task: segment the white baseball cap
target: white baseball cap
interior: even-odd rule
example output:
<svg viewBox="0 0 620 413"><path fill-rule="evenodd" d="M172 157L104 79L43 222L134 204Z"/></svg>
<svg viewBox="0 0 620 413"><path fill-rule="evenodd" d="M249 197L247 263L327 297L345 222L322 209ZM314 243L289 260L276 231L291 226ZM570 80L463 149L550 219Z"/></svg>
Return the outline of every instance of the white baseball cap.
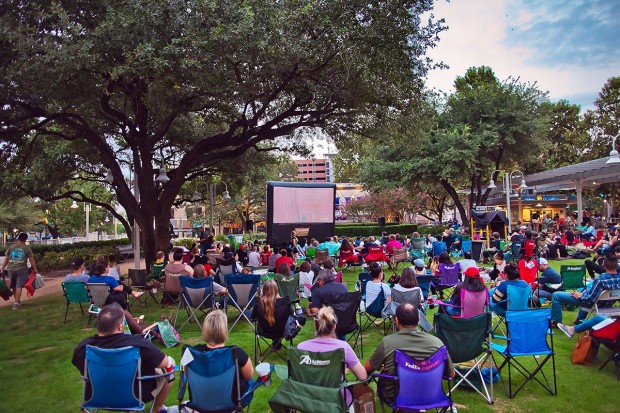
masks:
<svg viewBox="0 0 620 413"><path fill-rule="evenodd" d="M538 263L539 261L539 265L548 265L548 261L544 258L539 258Z"/></svg>

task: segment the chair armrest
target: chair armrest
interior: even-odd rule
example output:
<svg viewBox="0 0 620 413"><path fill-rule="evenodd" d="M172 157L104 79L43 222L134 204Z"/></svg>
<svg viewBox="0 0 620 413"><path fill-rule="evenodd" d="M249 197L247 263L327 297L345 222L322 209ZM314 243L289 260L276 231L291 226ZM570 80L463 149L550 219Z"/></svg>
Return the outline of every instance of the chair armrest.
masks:
<svg viewBox="0 0 620 413"><path fill-rule="evenodd" d="M372 378L381 378L394 380L398 381L400 377L396 376L389 375L387 374L376 373L371 375Z"/></svg>
<svg viewBox="0 0 620 413"><path fill-rule="evenodd" d="M457 308L461 308L462 310L462 306L459 306L445 302L444 302L440 300L437 300L433 303L437 305L442 305Z"/></svg>
<svg viewBox="0 0 620 413"><path fill-rule="evenodd" d="M357 380L349 382L344 382L346 383L341 384L340 388L343 389L344 389L357 384L362 384L367 385L372 381L373 377L372 375L370 376L368 376L367 379L363 380Z"/></svg>

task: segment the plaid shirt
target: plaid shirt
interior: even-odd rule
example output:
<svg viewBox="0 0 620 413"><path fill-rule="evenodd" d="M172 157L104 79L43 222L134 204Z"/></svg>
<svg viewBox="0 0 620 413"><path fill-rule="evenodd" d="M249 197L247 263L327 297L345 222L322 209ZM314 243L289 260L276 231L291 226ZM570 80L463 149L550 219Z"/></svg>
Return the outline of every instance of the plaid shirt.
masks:
<svg viewBox="0 0 620 413"><path fill-rule="evenodd" d="M585 291L580 298L581 304L586 307L592 307L600 295L604 290L609 290L620 289L620 274L614 273L615 274L603 273L594 280L591 288Z"/></svg>

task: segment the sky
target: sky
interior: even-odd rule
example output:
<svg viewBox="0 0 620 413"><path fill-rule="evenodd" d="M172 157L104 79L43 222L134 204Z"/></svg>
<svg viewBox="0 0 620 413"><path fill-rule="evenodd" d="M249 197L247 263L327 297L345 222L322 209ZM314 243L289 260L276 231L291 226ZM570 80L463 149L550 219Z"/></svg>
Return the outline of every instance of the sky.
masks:
<svg viewBox="0 0 620 413"><path fill-rule="evenodd" d="M437 0L434 12L435 17L444 18L449 29L441 33L438 45L427 54L436 61L443 61L450 69L435 70L428 74L427 86L446 92L452 92L455 77L465 74L468 67L485 65L491 67L499 79L503 80L509 77L518 77L524 82L536 82L540 89L549 92L549 97L553 102L563 98L581 106L583 110L593 108L593 103L602 87L609 77L620 75L620 0L450 0Z"/></svg>

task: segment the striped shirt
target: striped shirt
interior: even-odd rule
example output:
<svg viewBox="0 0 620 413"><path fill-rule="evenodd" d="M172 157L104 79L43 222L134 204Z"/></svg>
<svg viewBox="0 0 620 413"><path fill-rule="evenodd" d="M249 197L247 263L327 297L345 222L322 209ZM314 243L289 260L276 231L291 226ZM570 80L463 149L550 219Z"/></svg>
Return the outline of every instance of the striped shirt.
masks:
<svg viewBox="0 0 620 413"><path fill-rule="evenodd" d="M582 295L580 299L582 305L588 307L592 307L600 295L604 290L609 290L620 289L620 274L614 273L603 273L594 280L590 289L586 290Z"/></svg>

